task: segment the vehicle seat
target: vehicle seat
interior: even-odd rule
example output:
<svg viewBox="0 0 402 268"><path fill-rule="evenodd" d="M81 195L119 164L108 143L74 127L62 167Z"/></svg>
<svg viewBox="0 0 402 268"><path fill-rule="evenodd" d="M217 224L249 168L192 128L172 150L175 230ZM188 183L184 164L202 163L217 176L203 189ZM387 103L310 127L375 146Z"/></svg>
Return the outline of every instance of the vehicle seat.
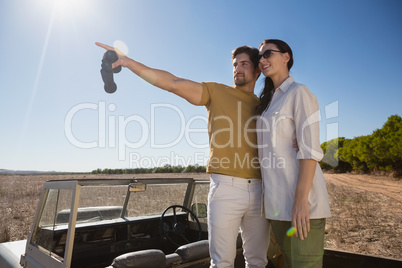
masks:
<svg viewBox="0 0 402 268"><path fill-rule="evenodd" d="M209 244L208 240L202 240L196 242L190 243L179 247L175 252L177 254L181 257L183 263L190 262L196 260L198 260L209 257Z"/></svg>
<svg viewBox="0 0 402 268"><path fill-rule="evenodd" d="M127 253L119 256L114 259L110 267L117 268L161 268L165 267L166 259L165 254L161 250L153 249L145 250Z"/></svg>
<svg viewBox="0 0 402 268"><path fill-rule="evenodd" d="M174 264L187 263L205 258L209 258L209 244L208 240L203 240L184 245L177 248L175 252L171 254L165 255L162 250L154 249L144 250L133 252L127 253L119 256L114 259L112 264L108 268L158 268L169 267Z"/></svg>

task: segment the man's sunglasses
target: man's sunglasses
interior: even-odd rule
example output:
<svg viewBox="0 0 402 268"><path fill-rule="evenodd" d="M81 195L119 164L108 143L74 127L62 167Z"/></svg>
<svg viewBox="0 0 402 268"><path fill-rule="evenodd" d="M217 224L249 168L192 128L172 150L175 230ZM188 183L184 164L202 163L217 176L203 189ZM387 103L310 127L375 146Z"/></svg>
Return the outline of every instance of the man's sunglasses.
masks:
<svg viewBox="0 0 402 268"><path fill-rule="evenodd" d="M258 55L258 60L259 60L263 57L266 59L268 59L270 56L272 52L282 52L278 50L273 50L267 49L262 55Z"/></svg>

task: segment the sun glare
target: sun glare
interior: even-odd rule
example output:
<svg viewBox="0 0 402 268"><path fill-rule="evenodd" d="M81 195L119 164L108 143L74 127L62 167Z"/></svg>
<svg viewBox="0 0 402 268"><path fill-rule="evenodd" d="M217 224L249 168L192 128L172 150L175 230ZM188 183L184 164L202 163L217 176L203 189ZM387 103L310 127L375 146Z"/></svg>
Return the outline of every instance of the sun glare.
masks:
<svg viewBox="0 0 402 268"><path fill-rule="evenodd" d="M55 13L57 17L70 16L68 15L75 14L80 14L78 13L84 14L87 16L91 12L91 8L90 8L92 1L76 0L39 0L41 4L42 7L48 8L52 9Z"/></svg>
<svg viewBox="0 0 402 268"><path fill-rule="evenodd" d="M88 1L76 0L53 0L53 3L54 1L56 6L55 6L57 10L62 11L63 11L70 10L68 11L75 10L86 10Z"/></svg>

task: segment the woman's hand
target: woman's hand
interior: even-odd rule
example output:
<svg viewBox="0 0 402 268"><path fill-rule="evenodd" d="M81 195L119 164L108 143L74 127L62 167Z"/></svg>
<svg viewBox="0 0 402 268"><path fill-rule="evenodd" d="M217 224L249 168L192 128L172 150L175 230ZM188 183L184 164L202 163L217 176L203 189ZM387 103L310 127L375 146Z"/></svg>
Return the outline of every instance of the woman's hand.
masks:
<svg viewBox="0 0 402 268"><path fill-rule="evenodd" d="M118 57L118 60L113 63L112 66L113 69L121 65L123 67L127 67L128 61L129 63L129 59L126 55L116 48L97 42L95 42L96 45L107 50L111 50L115 51Z"/></svg>
<svg viewBox="0 0 402 268"><path fill-rule="evenodd" d="M295 199L293 204L292 213L292 226L296 228L295 235L301 239L302 240L307 239L307 235L310 230L310 221L309 212L310 208L308 203L308 199L304 200L301 200Z"/></svg>

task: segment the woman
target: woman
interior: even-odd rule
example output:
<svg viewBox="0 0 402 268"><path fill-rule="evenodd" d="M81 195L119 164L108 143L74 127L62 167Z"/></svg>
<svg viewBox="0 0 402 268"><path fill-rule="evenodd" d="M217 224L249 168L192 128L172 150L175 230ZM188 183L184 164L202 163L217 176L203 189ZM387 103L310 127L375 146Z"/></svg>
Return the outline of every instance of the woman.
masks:
<svg viewBox="0 0 402 268"><path fill-rule="evenodd" d="M306 86L295 82L293 77L288 75L293 63L292 49L284 42L276 39L267 39L259 46L260 56L259 66L265 78L265 86L260 97L261 102L256 111L260 116L257 121L260 164L263 180L265 216L270 220L273 232L284 255L287 267L322 267L322 260L324 244L325 218L330 217L329 201L323 174L317 162L321 160L323 156L319 140L319 109L317 99ZM295 151L293 147L294 138L298 140L299 152Z"/></svg>

